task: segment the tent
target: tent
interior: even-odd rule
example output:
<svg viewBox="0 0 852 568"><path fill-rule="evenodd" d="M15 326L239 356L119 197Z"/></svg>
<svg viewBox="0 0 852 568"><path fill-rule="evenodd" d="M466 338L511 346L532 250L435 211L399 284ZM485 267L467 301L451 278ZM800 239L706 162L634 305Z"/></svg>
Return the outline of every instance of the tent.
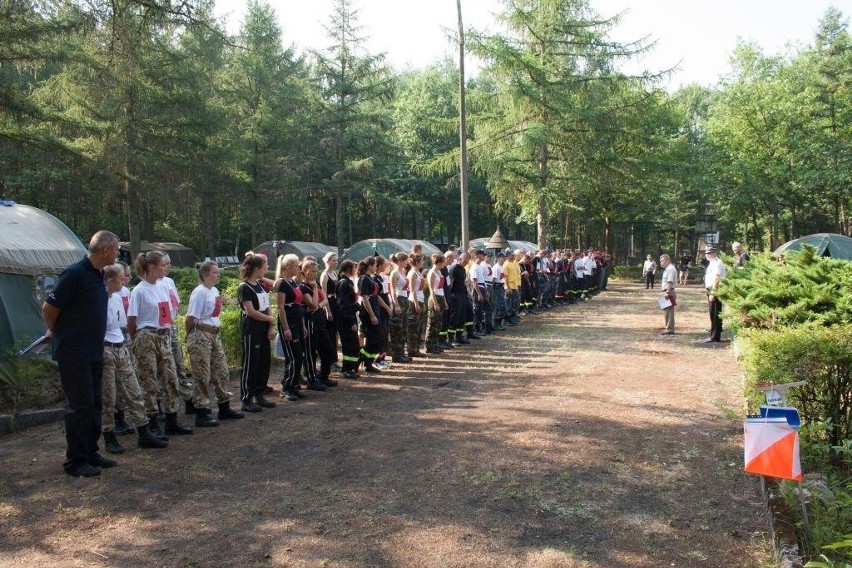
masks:
<svg viewBox="0 0 852 568"><path fill-rule="evenodd" d="M804 244L808 244L816 248L818 256L846 260L852 260L852 238L837 234L829 233L818 233L809 235L787 242L776 249L773 253L775 257L786 253L792 251L800 250Z"/></svg>
<svg viewBox="0 0 852 568"><path fill-rule="evenodd" d="M253 252L266 255L269 260L270 269L275 271L278 256L289 254L294 254L301 259L307 256L311 256L316 257L320 270L324 269L323 256L329 252L337 253L337 248L322 243L284 240L277 241L267 241L256 247Z"/></svg>
<svg viewBox="0 0 852 568"><path fill-rule="evenodd" d="M510 250L514 251L519 249L525 251L533 253L537 252L538 248L536 244L527 241L515 240L508 240ZM469 247L476 249L485 249L486 244L490 241L492 237L484 237L471 240L469 243Z"/></svg>
<svg viewBox="0 0 852 568"><path fill-rule="evenodd" d="M41 315L41 307L47 295L55 285L58 275L68 266L82 259L88 251L76 235L62 222L45 211L25 205L12 204L7 206L0 206L0 352L6 352L17 343L39 337L46 330ZM15 384L14 366L0 357L0 385Z"/></svg>
<svg viewBox="0 0 852 568"><path fill-rule="evenodd" d="M141 241L141 252L148 252L154 250L162 252L169 255L172 265L176 267L194 267L196 262L196 258L194 250L181 244L172 242L155 242ZM123 251L131 251L130 242L119 242L120 246ZM127 257L120 253L119 259L124 261L133 266L133 259L129 259L129 252Z"/></svg>
<svg viewBox="0 0 852 568"><path fill-rule="evenodd" d="M436 247L428 242L403 239L388 239L376 238L359 241L351 246L340 260L350 259L357 262L368 256L373 256L377 253L383 257L388 258L393 254L399 252L410 252L415 243L421 243L424 256L424 266L431 266L430 255L441 251Z"/></svg>

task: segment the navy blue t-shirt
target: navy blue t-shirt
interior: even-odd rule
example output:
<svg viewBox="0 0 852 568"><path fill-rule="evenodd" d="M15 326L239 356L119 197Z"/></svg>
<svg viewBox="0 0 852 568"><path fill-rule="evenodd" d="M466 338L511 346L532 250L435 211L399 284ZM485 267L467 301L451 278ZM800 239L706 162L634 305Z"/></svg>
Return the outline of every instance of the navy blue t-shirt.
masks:
<svg viewBox="0 0 852 568"><path fill-rule="evenodd" d="M68 267L60 276L54 289L47 297L46 302L60 310L59 314L54 326L52 344L53 359L59 361L84 361L95 362L103 360L103 344L106 328L108 296L101 271L95 268L87 257Z"/></svg>

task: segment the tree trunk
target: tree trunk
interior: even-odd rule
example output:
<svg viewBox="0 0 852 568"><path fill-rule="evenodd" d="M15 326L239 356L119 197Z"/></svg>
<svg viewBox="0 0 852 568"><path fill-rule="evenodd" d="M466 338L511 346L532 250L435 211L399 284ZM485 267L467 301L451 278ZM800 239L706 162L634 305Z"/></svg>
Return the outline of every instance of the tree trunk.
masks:
<svg viewBox="0 0 852 568"><path fill-rule="evenodd" d="M457 0L459 47L459 129L460 151L460 179L461 223L461 241L460 245L463 251L468 247L470 236L468 202L468 162L466 138L466 106L464 54L464 33L461 4L461 0Z"/></svg>

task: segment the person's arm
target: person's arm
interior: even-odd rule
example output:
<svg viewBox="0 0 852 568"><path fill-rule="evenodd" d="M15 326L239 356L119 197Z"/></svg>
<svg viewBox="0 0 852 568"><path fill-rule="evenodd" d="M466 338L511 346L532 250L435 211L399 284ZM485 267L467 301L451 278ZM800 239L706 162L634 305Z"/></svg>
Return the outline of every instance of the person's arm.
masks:
<svg viewBox="0 0 852 568"><path fill-rule="evenodd" d="M187 315L185 318L185 331L188 336L193 330L195 326L197 319L193 316ZM129 327L129 322L128 325Z"/></svg>
<svg viewBox="0 0 852 568"><path fill-rule="evenodd" d="M389 296L391 301L392 315L401 315L401 309L399 302L397 283L401 276L397 270L393 270L390 275Z"/></svg>
<svg viewBox="0 0 852 568"><path fill-rule="evenodd" d="M421 310L420 302L417 296L417 290L415 284L415 277L416 269L412 268L409 272L407 277L409 285L409 301L413 304L415 311L419 314Z"/></svg>
<svg viewBox="0 0 852 568"><path fill-rule="evenodd" d="M275 319L272 315L266 314L255 309L251 301L249 300L244 300L242 306L247 316L254 320L269 323L275 323Z"/></svg>

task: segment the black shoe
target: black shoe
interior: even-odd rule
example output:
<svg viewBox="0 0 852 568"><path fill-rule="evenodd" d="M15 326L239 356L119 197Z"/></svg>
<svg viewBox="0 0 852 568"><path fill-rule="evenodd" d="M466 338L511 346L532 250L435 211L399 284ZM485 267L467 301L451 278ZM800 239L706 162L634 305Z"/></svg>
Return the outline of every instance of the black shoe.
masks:
<svg viewBox="0 0 852 568"><path fill-rule="evenodd" d="M421 351L416 350L409 353L409 357L412 358L421 357L425 357L425 353L421 352Z"/></svg>
<svg viewBox="0 0 852 568"><path fill-rule="evenodd" d="M429 348L431 349L427 349L427 353L430 354L440 354L443 352L438 348Z"/></svg>
<svg viewBox="0 0 852 568"><path fill-rule="evenodd" d="M505 331L506 327L505 329L502 325L496 325L498 326L494 326L493 331Z"/></svg>
<svg viewBox="0 0 852 568"><path fill-rule="evenodd" d="M165 441L168 441L168 437L164 431L160 429L158 417L155 415L149 416L149 422L148 427L150 434L158 439Z"/></svg>
<svg viewBox="0 0 852 568"><path fill-rule="evenodd" d="M289 401L298 401L300 397L297 394L294 390L290 389L286 389L282 392L281 396L285 398Z"/></svg>
<svg viewBox="0 0 852 568"><path fill-rule="evenodd" d="M90 477L99 476L101 473L101 468L88 463L72 466L65 468L65 473L74 477Z"/></svg>
<svg viewBox="0 0 852 568"><path fill-rule="evenodd" d="M128 424L125 420L125 414L124 409L116 412L114 416L115 424L113 429L113 433L117 436L126 435L130 434L135 433L135 429L132 425Z"/></svg>
<svg viewBox="0 0 852 568"><path fill-rule="evenodd" d="M341 374L342 377L347 379L354 380L358 378L358 374L353 371L349 370L345 371L344 370Z"/></svg>
<svg viewBox="0 0 852 568"><path fill-rule="evenodd" d="M150 431L147 425L138 427L138 442L137 444L139 448L148 449L158 449L168 447L168 442L155 437Z"/></svg>
<svg viewBox="0 0 852 568"><path fill-rule="evenodd" d="M219 421L212 417L210 409L206 408L198 409L195 420L195 427L219 427Z"/></svg>
<svg viewBox="0 0 852 568"><path fill-rule="evenodd" d="M323 392L327 390L327 386L318 380L309 381L307 388L307 390L323 391Z"/></svg>
<svg viewBox="0 0 852 568"><path fill-rule="evenodd" d="M192 428L184 426L177 421L177 413L166 413L166 422L165 429L166 433L176 435L192 435L194 432Z"/></svg>
<svg viewBox="0 0 852 568"><path fill-rule="evenodd" d="M451 344L443 342L442 342L438 344L438 347L444 350L448 350L453 348L453 346Z"/></svg>
<svg viewBox="0 0 852 568"><path fill-rule="evenodd" d="M471 341L463 337L458 337L455 342L460 345L466 345L471 344Z"/></svg>
<svg viewBox="0 0 852 568"><path fill-rule="evenodd" d="M720 342L720 339L716 339L712 337L709 337L704 340L703 339L703 343L709 343L716 342Z"/></svg>
<svg viewBox="0 0 852 568"><path fill-rule="evenodd" d="M263 408L256 404L250 399L250 400L243 402L241 409L246 412L256 413L261 412Z"/></svg>
<svg viewBox="0 0 852 568"><path fill-rule="evenodd" d="M393 362L398 363L405 364L413 362L412 358L405 356L395 356L391 358Z"/></svg>
<svg viewBox="0 0 852 568"><path fill-rule="evenodd" d="M194 406L194 405L191 400L185 400L185 413L186 415L190 415L197 414L198 410Z"/></svg>
<svg viewBox="0 0 852 568"><path fill-rule="evenodd" d="M320 379L320 382L327 387L334 387L338 386L338 385L337 381L335 381L327 377Z"/></svg>
<svg viewBox="0 0 852 568"><path fill-rule="evenodd" d="M256 404L263 408L276 408L276 403L265 399L263 395L257 395L256 398Z"/></svg>
<svg viewBox="0 0 852 568"><path fill-rule="evenodd" d="M267 385L264 390L264 394L271 394L275 393L274 387Z"/></svg>
<svg viewBox="0 0 852 568"><path fill-rule="evenodd" d="M114 432L103 432L104 444L104 449L108 452L112 454L121 454L125 452L125 450L118 441Z"/></svg>
<svg viewBox="0 0 852 568"><path fill-rule="evenodd" d="M231 409L229 402L218 403L219 412L218 413L218 418L220 421L224 420L241 419L245 417L243 413Z"/></svg>
<svg viewBox="0 0 852 568"><path fill-rule="evenodd" d="M90 456L88 461L90 465L94 466L98 468L111 468L117 465L117 461L104 457L96 452Z"/></svg>
<svg viewBox="0 0 852 568"><path fill-rule="evenodd" d="M342 372L343 369L342 368L338 363L333 363L331 367L331 370L335 372Z"/></svg>
<svg viewBox="0 0 852 568"><path fill-rule="evenodd" d="M377 368L372 365L373 364L369 364L365 366L365 372L368 373L373 373L378 374L376 373L381 373L380 369Z"/></svg>

